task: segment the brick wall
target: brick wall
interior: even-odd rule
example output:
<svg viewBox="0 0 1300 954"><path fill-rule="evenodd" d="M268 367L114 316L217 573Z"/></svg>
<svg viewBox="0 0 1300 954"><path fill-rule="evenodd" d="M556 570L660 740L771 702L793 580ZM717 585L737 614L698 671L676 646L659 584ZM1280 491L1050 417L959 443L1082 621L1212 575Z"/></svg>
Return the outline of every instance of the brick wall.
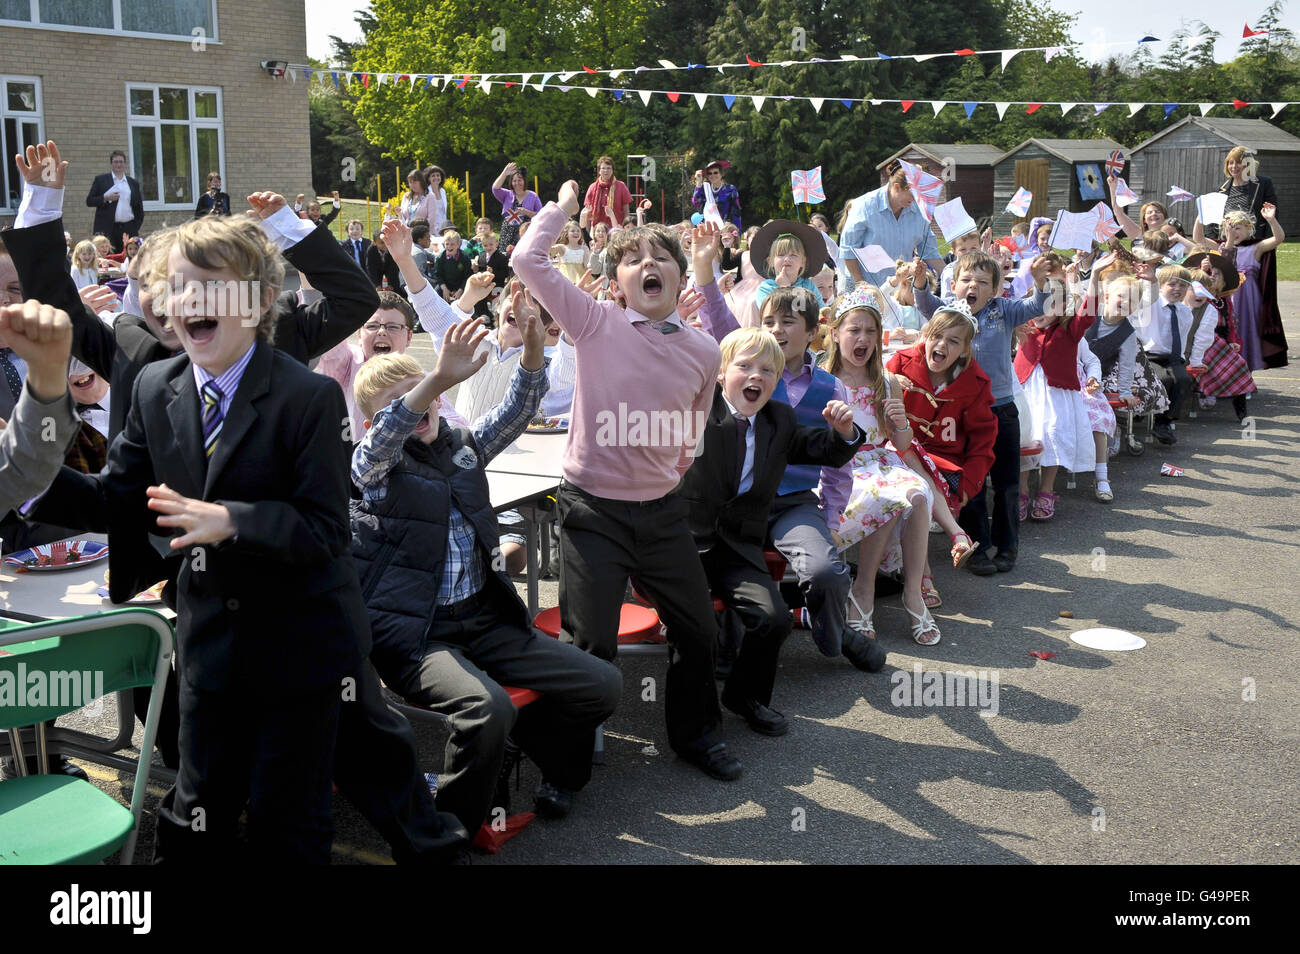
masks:
<svg viewBox="0 0 1300 954"><path fill-rule="evenodd" d="M45 135L55 140L71 163L65 202L65 225L77 238L90 231L94 212L84 202L94 174L109 171L108 152L118 148L129 153L126 84L151 83L219 87L222 91L225 186L236 212L247 209L244 195L265 188L292 196L311 191L307 82L272 78L258 66L265 59L303 63L306 57L304 0L217 0L218 42L207 42L205 50L195 52L189 40L162 40L0 26L0 73L41 78ZM146 211L144 231L185 220L193 212ZM0 226L12 223L12 213L0 209ZM200 191L208 169L198 170Z"/></svg>

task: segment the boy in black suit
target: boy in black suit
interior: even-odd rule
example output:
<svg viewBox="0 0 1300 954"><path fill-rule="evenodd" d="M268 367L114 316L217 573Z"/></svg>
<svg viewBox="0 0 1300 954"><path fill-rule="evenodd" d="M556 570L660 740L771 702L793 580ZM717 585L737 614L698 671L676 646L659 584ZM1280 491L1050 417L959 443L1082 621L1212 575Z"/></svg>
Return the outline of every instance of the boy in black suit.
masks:
<svg viewBox="0 0 1300 954"><path fill-rule="evenodd" d="M353 218L346 224L348 238L339 243L361 269L365 269L369 250L371 246L371 240L364 237L364 224L358 219Z"/></svg>
<svg viewBox="0 0 1300 954"><path fill-rule="evenodd" d="M269 346L283 267L276 249L252 220L204 218L177 229L165 268L175 278L167 312L187 354L142 370L124 431L113 444L107 469L95 478L65 469L39 505L39 512L77 513L112 535L110 590L114 601L123 602L158 577L148 535L178 532L169 545L181 562L177 586L181 762L176 783L159 808L158 854L169 861L211 861L230 851L245 802L249 803L249 833L255 849L271 860L327 863L332 835L330 816L334 745L340 708L369 649L370 633L349 548L346 409L337 385ZM212 294L213 287L259 289L246 313L238 296Z"/></svg>
<svg viewBox="0 0 1300 954"><path fill-rule="evenodd" d="M852 408L840 401L828 401L822 413L831 428L801 427L788 403L769 402L785 364L782 349L774 337L763 329L749 328L732 331L721 341L722 364L700 456L683 477L678 493L690 505L689 521L713 594L739 615L745 627L743 644L721 695L722 705L744 718L754 731L775 737L787 733L785 716L770 707L780 646L791 630L790 614L768 572L763 553L769 510L789 463L840 466L850 461L866 435L854 424Z"/></svg>

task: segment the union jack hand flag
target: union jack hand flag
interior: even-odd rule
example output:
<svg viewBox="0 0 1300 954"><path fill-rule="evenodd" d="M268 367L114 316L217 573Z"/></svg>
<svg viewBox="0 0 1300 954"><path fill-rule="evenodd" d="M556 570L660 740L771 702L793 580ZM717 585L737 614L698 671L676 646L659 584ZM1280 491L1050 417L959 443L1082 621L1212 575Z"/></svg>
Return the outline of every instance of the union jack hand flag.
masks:
<svg viewBox="0 0 1300 954"><path fill-rule="evenodd" d="M1125 163L1125 158L1120 150L1115 150L1105 164L1108 175L1113 175L1117 177L1122 174Z"/></svg>
<svg viewBox="0 0 1300 954"><path fill-rule="evenodd" d="M791 172L791 183L795 203L806 203L813 204L825 201L826 196L823 189L822 180L821 165L810 170L795 170Z"/></svg>
<svg viewBox="0 0 1300 954"><path fill-rule="evenodd" d="M904 170L907 183L923 216L927 222L932 220L933 211L939 200L943 189L942 181L919 167L904 160L899 160L900 167Z"/></svg>
<svg viewBox="0 0 1300 954"><path fill-rule="evenodd" d="M504 212L503 220L505 224L522 224L524 220L522 213L519 208L512 208Z"/></svg>
<svg viewBox="0 0 1300 954"><path fill-rule="evenodd" d="M1033 196L1031 191L1024 187L1020 187L1004 209L1019 217L1027 216Z"/></svg>
<svg viewBox="0 0 1300 954"><path fill-rule="evenodd" d="M1094 207L1093 212L1097 219L1094 235L1097 241L1104 243L1122 230L1116 221L1110 208L1104 202L1100 202Z"/></svg>
<svg viewBox="0 0 1300 954"><path fill-rule="evenodd" d="M1171 186L1170 190L1165 194L1174 202L1182 201L1195 198L1194 194L1186 190L1176 186Z"/></svg>

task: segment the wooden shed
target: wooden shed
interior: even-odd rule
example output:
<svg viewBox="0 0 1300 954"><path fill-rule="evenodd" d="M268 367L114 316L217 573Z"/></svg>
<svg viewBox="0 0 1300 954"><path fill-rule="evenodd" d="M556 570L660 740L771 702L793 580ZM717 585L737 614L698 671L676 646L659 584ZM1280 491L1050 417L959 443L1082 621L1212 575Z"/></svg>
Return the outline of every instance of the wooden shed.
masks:
<svg viewBox="0 0 1300 954"><path fill-rule="evenodd" d="M887 178L886 169L896 159L901 159L919 166L927 172L944 180L945 184L943 202L961 196L966 211L978 221L993 214L993 166L1002 154L998 148L987 144L927 144L911 143L876 166L883 186Z"/></svg>
<svg viewBox="0 0 1300 954"><path fill-rule="evenodd" d="M1177 186L1198 195L1217 190L1227 178L1223 170L1224 160L1229 150L1238 144L1254 151L1259 161L1259 175L1271 178L1279 199L1278 220L1288 235L1300 234L1300 202L1293 198L1300 195L1300 139L1263 119L1219 118L1191 116L1171 125L1134 148L1130 156L1132 169L1129 184L1142 201L1158 201L1169 204L1166 194L1171 186ZM1170 206L1170 214L1180 219L1190 233L1195 216L1194 204L1188 200Z"/></svg>
<svg viewBox="0 0 1300 954"><path fill-rule="evenodd" d="M1105 198L1105 162L1116 149L1127 152L1118 142L1106 138L1082 140L1050 139L1029 139L1002 155L994 166L994 209L1000 214L1019 187L1026 187L1034 194L1027 218L1042 215L1053 215L1062 209L1072 212L1081 212L1092 208L1100 198ZM1084 200L1080 191L1077 168L1094 164L1098 169L1103 196ZM1013 220L1009 213L1000 222L1007 223Z"/></svg>

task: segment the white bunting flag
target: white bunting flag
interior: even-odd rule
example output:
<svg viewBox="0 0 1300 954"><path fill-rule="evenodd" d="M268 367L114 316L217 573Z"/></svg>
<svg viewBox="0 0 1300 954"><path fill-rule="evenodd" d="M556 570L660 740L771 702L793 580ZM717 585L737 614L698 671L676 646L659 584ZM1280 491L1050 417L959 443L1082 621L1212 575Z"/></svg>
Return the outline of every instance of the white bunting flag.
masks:
<svg viewBox="0 0 1300 954"><path fill-rule="evenodd" d="M1211 103L1200 103L1199 107L1201 115L1205 117L1215 104Z"/></svg>
<svg viewBox="0 0 1300 954"><path fill-rule="evenodd" d="M637 92L643 102L643 104L648 106L652 93L650 90L638 90Z"/></svg>
<svg viewBox="0 0 1300 954"><path fill-rule="evenodd" d="M594 99L600 91L597 87L583 87L586 91L588 93L589 97Z"/></svg>
<svg viewBox="0 0 1300 954"><path fill-rule="evenodd" d="M930 104L933 110L934 115L937 116L947 104L947 101L931 101Z"/></svg>
<svg viewBox="0 0 1300 954"><path fill-rule="evenodd" d="M1276 118L1278 114L1288 103L1283 102L1281 103L1269 103L1273 108L1273 112L1270 118Z"/></svg>
<svg viewBox="0 0 1300 954"><path fill-rule="evenodd" d="M819 113L820 109L824 102L824 98L810 98L809 101L813 107L815 112Z"/></svg>
<svg viewBox="0 0 1300 954"><path fill-rule="evenodd" d="M698 108L702 109L704 108L708 98L708 94L704 93L695 93L694 97L697 103Z"/></svg>
<svg viewBox="0 0 1300 954"><path fill-rule="evenodd" d="M751 96L751 101L757 113L760 112L766 100L767 96Z"/></svg>
<svg viewBox="0 0 1300 954"><path fill-rule="evenodd" d="M1063 103L1059 104L1061 109L1062 117L1066 115L1076 107L1078 103L1073 102L1071 103Z"/></svg>
<svg viewBox="0 0 1300 954"><path fill-rule="evenodd" d="M566 71L568 72L561 73L559 78L560 78L561 83L567 83L573 76L577 75L577 71Z"/></svg>
<svg viewBox="0 0 1300 954"><path fill-rule="evenodd" d="M665 69L674 70L679 69L679 67L671 61L666 59L659 59L658 61Z"/></svg>
<svg viewBox="0 0 1300 954"><path fill-rule="evenodd" d="M995 102L994 104L999 116L1000 121L1002 119L1010 104L1009 102Z"/></svg>
<svg viewBox="0 0 1300 954"><path fill-rule="evenodd" d="M1020 49L1001 50L1001 67L1004 72L1011 59L1021 51Z"/></svg>
<svg viewBox="0 0 1300 954"><path fill-rule="evenodd" d="M1137 103L1131 102L1127 104L1129 109L1130 118L1134 117L1146 104L1144 103Z"/></svg>

